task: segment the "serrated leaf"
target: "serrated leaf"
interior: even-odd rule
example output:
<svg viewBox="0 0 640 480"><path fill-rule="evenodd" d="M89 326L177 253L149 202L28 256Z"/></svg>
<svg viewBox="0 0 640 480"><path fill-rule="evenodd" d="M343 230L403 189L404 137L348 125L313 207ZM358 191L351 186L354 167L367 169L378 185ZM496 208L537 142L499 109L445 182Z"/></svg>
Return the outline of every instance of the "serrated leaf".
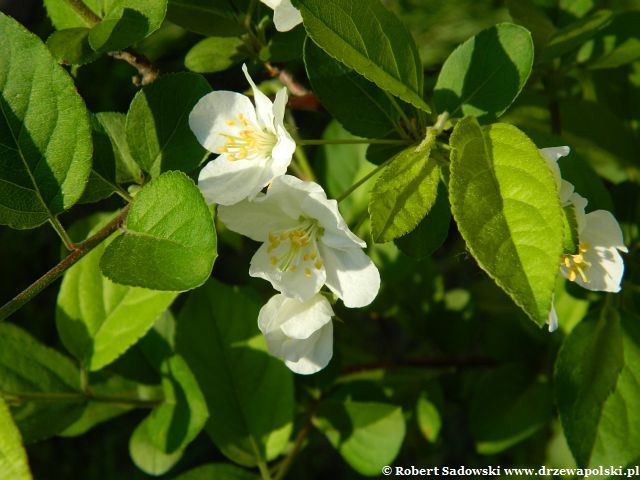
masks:
<svg viewBox="0 0 640 480"><path fill-rule="evenodd" d="M431 143L425 146L412 146L397 154L383 171L379 177L371 193L369 208L371 220L372 235L375 242L382 243L395 239L413 230L430 210L436 199L440 170L436 161L431 155Z"/></svg>
<svg viewBox="0 0 640 480"><path fill-rule="evenodd" d="M449 191L452 212L461 233L471 253L481 266L493 279L525 312L534 322L543 325L548 319L563 243L562 213L557 188L550 170L531 140L519 130L511 125L497 124L481 128L473 117L458 122L450 140L452 146Z"/></svg>
<svg viewBox="0 0 640 480"><path fill-rule="evenodd" d="M43 43L13 19L0 12L0 36L3 40L3 53L0 58L0 223L16 228L33 228L64 211L77 202L82 194L91 170L92 142L87 110L70 77L57 63Z"/></svg>
<svg viewBox="0 0 640 480"><path fill-rule="evenodd" d="M80 373L71 360L54 350L43 345L26 332L12 324L2 323L0 327L0 393L6 398L25 398L13 410L14 419L26 443L42 440L57 434L62 431L79 417L84 408L84 400L80 393ZM46 393L55 396L68 396L65 401L46 401ZM44 399L36 398L42 395Z"/></svg>
<svg viewBox="0 0 640 480"><path fill-rule="evenodd" d="M440 183L438 187L436 200L429 212L420 222L416 228L407 234L394 240L395 245L405 254L415 258L425 258L433 254L444 242L447 238L449 232L451 217L448 195L446 188Z"/></svg>
<svg viewBox="0 0 640 480"><path fill-rule="evenodd" d="M160 368L163 377L162 382L162 387L164 394L164 402L153 410L137 428L145 430L148 434L153 445L167 455L182 451L191 443L203 428L209 415L203 395L193 374L183 359L178 354L165 359Z"/></svg>
<svg viewBox="0 0 640 480"><path fill-rule="evenodd" d="M123 234L117 237L106 249L100 262L100 267L104 275L116 283L159 290L183 291L194 288L204 283L211 273L216 255L216 235L211 214L202 195L192 180L181 172L170 171L163 174L144 186L137 194L131 204Z"/></svg>
<svg viewBox="0 0 640 480"><path fill-rule="evenodd" d="M332 58L308 38L304 48L304 60L307 74L313 90L320 100L323 106L349 131L353 134L372 138L379 138L383 137L393 130L399 123L399 115L386 93L376 85Z"/></svg>
<svg viewBox="0 0 640 480"><path fill-rule="evenodd" d="M105 52L121 50L148 36L160 27L166 14L167 6L167 0L116 0L104 5L104 14L100 16L103 20L93 27L88 36L89 43L94 51Z"/></svg>
<svg viewBox="0 0 640 480"><path fill-rule="evenodd" d="M31 480L32 476L29 469L27 458L20 434L14 423L10 412L1 395L0 397L0 480Z"/></svg>
<svg viewBox="0 0 640 480"><path fill-rule="evenodd" d="M550 421L553 411L553 397L552 390L548 382L531 376L529 372L517 366L507 366L487 373L481 378L475 387L469 414L470 429L475 439L477 452L486 455L496 454L528 438Z"/></svg>
<svg viewBox="0 0 640 480"><path fill-rule="evenodd" d="M394 14L389 11L377 0L298 0L298 5L308 34L315 43L331 56L362 75L382 89L398 97L425 112L431 111L422 96L424 74L416 45L410 33Z"/></svg>
<svg viewBox="0 0 640 480"><path fill-rule="evenodd" d="M351 467L359 473L366 476L374 476L379 475L383 467L392 464L400 449L405 433L405 424L401 407L383 403L348 401L344 402L329 400L322 403L314 418L314 425L324 433L329 441Z"/></svg>
<svg viewBox="0 0 640 480"><path fill-rule="evenodd" d="M258 480L259 477L248 471L231 464L220 464L207 464L188 471L173 479L174 480L209 480L213 479L218 480Z"/></svg>
<svg viewBox="0 0 640 480"><path fill-rule="evenodd" d="M293 383L292 374L282 362L267 354L264 339L258 330L256 321L261 302L252 296L247 288L233 288L211 280L200 289L191 294L178 318L176 341L176 351L185 358L201 388L211 415L205 429L219 450L235 462L244 466L255 466L258 461L269 461L277 457L285 447L291 433L293 417Z"/></svg>
<svg viewBox="0 0 640 480"><path fill-rule="evenodd" d="M565 435L572 452L579 466L592 468L601 465L628 465L640 458L640 412L632 406L637 404L640 398L640 387L636 377L640 361L640 331L637 317L606 309L598 319L592 319L581 322L566 339L557 358L555 372L556 398Z"/></svg>
<svg viewBox="0 0 640 480"><path fill-rule="evenodd" d="M46 43L54 58L60 63L68 65L83 65L92 62L100 56L92 49L88 41L88 37L90 29L81 27L62 30L54 32L48 38Z"/></svg>
<svg viewBox="0 0 640 480"><path fill-rule="evenodd" d="M468 40L454 50L445 62L439 75L434 91L434 104L439 112L447 111L452 117L476 116L483 122L491 122L501 115L511 104L519 94L531 73L534 49L530 33L524 28L513 24L503 23L483 31Z"/></svg>
<svg viewBox="0 0 640 480"><path fill-rule="evenodd" d="M193 73L180 73L163 76L152 84L145 87L137 93L132 102L126 119L126 137L131 154L140 167L154 177L167 170L178 170L189 172L196 168L209 154L198 142L188 125L188 115L200 98L212 90L203 76Z"/></svg>
<svg viewBox="0 0 640 480"><path fill-rule="evenodd" d="M209 37L199 42L190 49L185 58L185 64L186 68L194 72L201 73L213 73L223 71L240 62L247 56L243 50L244 42L241 38L235 37Z"/></svg>
<svg viewBox="0 0 640 480"><path fill-rule="evenodd" d="M111 240L107 240L99 245L65 273L58 296L56 318L57 328L64 345L86 368L92 371L99 370L115 360L137 341L144 336L156 320L169 306L177 296L177 292L162 292L116 284L102 275L99 265L100 260ZM114 215L100 215L92 217L93 227L89 235L98 231Z"/></svg>

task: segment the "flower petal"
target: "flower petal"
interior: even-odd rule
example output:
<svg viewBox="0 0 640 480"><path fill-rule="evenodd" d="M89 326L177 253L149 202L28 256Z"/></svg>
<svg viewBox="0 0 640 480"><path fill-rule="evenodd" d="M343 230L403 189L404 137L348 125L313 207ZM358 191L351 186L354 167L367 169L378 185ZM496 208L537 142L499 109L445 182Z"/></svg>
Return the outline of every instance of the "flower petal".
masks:
<svg viewBox="0 0 640 480"><path fill-rule="evenodd" d="M557 163L559 158L566 156L570 153L570 148L567 146L561 146L559 147L552 147L540 149L539 150L545 160L552 171L559 191L560 190L561 176L561 172L559 167Z"/></svg>
<svg viewBox="0 0 640 480"><path fill-rule="evenodd" d="M553 295L552 300L551 309L549 315L547 322L546 322L548 326L548 331L550 332L554 332L558 327L558 318L554 303L555 300Z"/></svg>
<svg viewBox="0 0 640 480"><path fill-rule="evenodd" d="M222 206L218 208L218 215L220 219L230 230L248 237L255 241L266 242L270 232L277 232L293 228L299 223L297 217L291 217L286 215L286 213L274 207L272 203L265 201L265 195L259 195L256 199L251 201L245 200L229 206Z"/></svg>
<svg viewBox="0 0 640 480"><path fill-rule="evenodd" d="M293 299L286 299L279 314L288 319L279 327L287 337L303 340L308 338L314 333L331 321L331 318L334 314L330 304L326 298L320 294L317 294L308 300L303 302Z"/></svg>
<svg viewBox="0 0 640 480"><path fill-rule="evenodd" d="M222 205L232 205L257 194L265 185L263 178L264 172L264 162L260 162L255 159L251 160L229 160L226 155L222 155L210 162L201 170L198 180L198 187L209 204L214 203Z"/></svg>
<svg viewBox="0 0 640 480"><path fill-rule="evenodd" d="M295 373L305 375L314 374L326 367L332 358L333 352L333 326L331 322L323 327L320 331L314 333L313 338L306 340L299 340L299 342L313 342L305 353L296 361L285 360L285 365Z"/></svg>
<svg viewBox="0 0 640 480"><path fill-rule="evenodd" d="M575 280L581 287L594 291L616 292L620 291L620 285L624 272L624 263L622 258L615 248L608 248L596 247L590 249L583 255L586 261L590 262L591 264L587 271L589 282L585 282L578 276ZM563 274L567 276L563 268L562 266Z"/></svg>
<svg viewBox="0 0 640 480"><path fill-rule="evenodd" d="M588 201L583 197L576 192L574 192L570 197L570 203L574 206L578 231L580 236L585 227L586 222L586 218L585 209L588 203Z"/></svg>
<svg viewBox="0 0 640 480"><path fill-rule="evenodd" d="M252 89L254 98L256 114L257 115L258 123L261 127L275 133L274 121L273 104L265 94L260 91L250 76L247 69L246 64L243 64L242 69L243 72Z"/></svg>
<svg viewBox="0 0 640 480"><path fill-rule="evenodd" d="M234 92L218 91L207 94L201 98L189 114L189 125L200 144L209 151L219 154L219 149L225 145L227 141L223 134L236 135L239 128L228 123L237 121L238 115L242 115L248 123L257 124L255 108L247 96Z"/></svg>
<svg viewBox="0 0 640 480"><path fill-rule="evenodd" d="M586 223L581 235L581 239L593 246L606 247L604 248L612 247L624 252L629 251L624 244L622 231L616 219L609 211L603 210L596 210L585 215Z"/></svg>
<svg viewBox="0 0 640 480"><path fill-rule="evenodd" d="M300 11L293 6L290 0L282 0L278 6L274 8L274 15L273 19L276 29L281 32L285 32L292 29L303 21Z"/></svg>
<svg viewBox="0 0 640 480"><path fill-rule="evenodd" d="M343 250L330 248L325 245L319 244L320 252L326 271L326 285L337 295L342 299L345 306L351 308L356 308L368 305L375 299L380 287L380 276L378 270L369 257L359 248L351 248Z"/></svg>
<svg viewBox="0 0 640 480"><path fill-rule="evenodd" d="M291 162L292 157L296 149L296 144L295 142L285 128L278 125L276 128L277 143L272 150L271 155L274 161L279 167L283 168L281 175L285 174L287 168Z"/></svg>
<svg viewBox="0 0 640 480"><path fill-rule="evenodd" d="M311 268L307 271L302 267L295 270L282 272L277 265L272 264L270 255L267 244L263 244L252 258L249 273L251 276L265 279L271 283L274 289L278 290L286 296L304 301L312 297L317 293L324 284L326 279L326 275L324 265L320 268Z"/></svg>
<svg viewBox="0 0 640 480"><path fill-rule="evenodd" d="M324 190L320 193L314 193L307 196L301 203L301 208L306 216L317 219L324 228L324 233L321 239L322 242L330 247L342 249L357 247L366 247L366 243L350 231L339 211L337 201L332 199L327 199Z"/></svg>

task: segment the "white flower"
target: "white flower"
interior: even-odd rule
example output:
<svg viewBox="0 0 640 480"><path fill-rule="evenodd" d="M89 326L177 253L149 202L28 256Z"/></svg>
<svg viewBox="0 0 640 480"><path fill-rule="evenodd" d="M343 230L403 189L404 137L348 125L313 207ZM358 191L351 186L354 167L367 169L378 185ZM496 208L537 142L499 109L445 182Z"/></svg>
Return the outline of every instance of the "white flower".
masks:
<svg viewBox="0 0 640 480"><path fill-rule="evenodd" d="M574 191L574 186L569 182L561 178L561 174L560 169L557 163L560 157L567 156L570 152L570 148L567 146L556 147L544 148L539 150L545 160L553 173L560 196L561 205L565 206L569 204L570 198Z"/></svg>
<svg viewBox="0 0 640 480"><path fill-rule="evenodd" d="M550 332L554 332L558 327L558 318L557 313L554 306L555 302L555 294L553 294L552 297L551 309L549 315L547 322L546 322L548 326L548 331Z"/></svg>
<svg viewBox="0 0 640 480"><path fill-rule="evenodd" d="M333 329L331 319L334 313L327 299L320 294L316 294L304 302L277 294L270 299L260 310L258 318L258 326L265 337L268 351L273 355L284 360L286 366L294 372L300 374L313 374L324 368L332 358L333 350Z"/></svg>
<svg viewBox="0 0 640 480"><path fill-rule="evenodd" d="M619 251L624 252L629 251L623 242L623 236L619 224L611 213L605 210L598 210L585 214L587 200L574 192L569 200L575 209L578 230L579 244L577 254L562 255L561 272L566 278L577 283L584 288L595 291L618 292L624 271L624 263Z"/></svg>
<svg viewBox="0 0 640 480"><path fill-rule="evenodd" d="M274 10L274 14L273 19L276 29L281 32L289 31L302 22L302 17L298 9L297 9L292 5L291 0L259 0L264 4Z"/></svg>
<svg viewBox="0 0 640 480"><path fill-rule="evenodd" d="M255 195L276 177L285 174L296 147L295 143L285 128L283 121L287 99L286 88L280 89L273 103L257 88L243 64L243 71L253 90L255 109L248 97L235 92L225 91L213 92L202 97L191 112L189 118L189 125L199 142L208 150L220 155L201 170L197 184L208 203L217 203L223 205L230 205Z"/></svg>
<svg viewBox="0 0 640 480"><path fill-rule="evenodd" d="M380 280L378 270L362 249L366 244L351 232L339 213L336 200L328 200L322 188L313 182L304 182L294 177L286 175L274 179L266 194L261 194L252 201L244 201L232 206L218 208L219 217L229 229L263 243L251 260L250 275L268 280L274 288L289 297L304 301L314 296L324 284L344 301L346 307L362 307L372 302L379 290Z"/></svg>

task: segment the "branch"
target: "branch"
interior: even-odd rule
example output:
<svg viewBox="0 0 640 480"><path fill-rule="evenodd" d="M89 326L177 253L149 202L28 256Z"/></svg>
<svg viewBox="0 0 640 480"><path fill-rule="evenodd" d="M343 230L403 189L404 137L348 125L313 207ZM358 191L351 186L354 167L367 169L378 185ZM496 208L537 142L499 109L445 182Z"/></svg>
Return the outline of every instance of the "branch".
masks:
<svg viewBox="0 0 640 480"><path fill-rule="evenodd" d="M0 391L0 396L6 399L7 403L17 404L27 401L54 402L76 402L91 401L126 406L131 406L143 408L153 408L163 403L164 399L142 399L133 397L129 397L102 395L94 395L77 392L21 392L17 393Z"/></svg>
<svg viewBox="0 0 640 480"><path fill-rule="evenodd" d="M145 56L130 49L119 51L109 52L109 56L119 60L122 60L128 63L138 71L138 75L133 76L132 80L135 86L145 86L155 81L158 77L160 73L159 69L148 60Z"/></svg>
<svg viewBox="0 0 640 480"><path fill-rule="evenodd" d="M496 366L497 362L493 359L487 357L475 356L455 358L440 358L436 357L430 358L418 358L401 360L397 362L389 361L384 361L353 365L343 368L341 372L343 376L366 371L396 368L436 368L440 369L475 368L484 368Z"/></svg>
<svg viewBox="0 0 640 480"><path fill-rule="evenodd" d="M19 294L0 308L0 321L4 320L14 313L62 275L67 270L98 245L118 229L124 221L128 213L129 206L126 206L114 219L94 235L88 239L81 243L73 245L73 251L68 256Z"/></svg>
<svg viewBox="0 0 640 480"><path fill-rule="evenodd" d="M100 23L102 19L98 16L90 9L86 6L82 0L66 0L67 4L80 16L84 19L88 26L92 27Z"/></svg>
<svg viewBox="0 0 640 480"><path fill-rule="evenodd" d="M315 111L320 109L321 105L317 97L308 89L303 85L296 81L292 74L285 70L277 67L268 62L267 61L264 65L268 73L272 77L277 77L282 84L286 86L292 95L289 99L288 104L289 108L300 110Z"/></svg>

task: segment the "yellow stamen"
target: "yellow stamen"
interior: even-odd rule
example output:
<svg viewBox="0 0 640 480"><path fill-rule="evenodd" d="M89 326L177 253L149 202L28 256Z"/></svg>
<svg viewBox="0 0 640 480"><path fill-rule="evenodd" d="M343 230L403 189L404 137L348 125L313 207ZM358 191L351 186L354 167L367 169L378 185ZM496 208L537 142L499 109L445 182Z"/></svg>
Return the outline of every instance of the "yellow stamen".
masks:
<svg viewBox="0 0 640 480"><path fill-rule="evenodd" d="M568 269L567 276L570 281L575 281L579 275L583 283L589 283L590 279L586 274L586 270L591 267L591 263L585 260L584 255L589 249L589 243L583 243L579 245L578 254L567 254L562 256L562 262L567 269Z"/></svg>

